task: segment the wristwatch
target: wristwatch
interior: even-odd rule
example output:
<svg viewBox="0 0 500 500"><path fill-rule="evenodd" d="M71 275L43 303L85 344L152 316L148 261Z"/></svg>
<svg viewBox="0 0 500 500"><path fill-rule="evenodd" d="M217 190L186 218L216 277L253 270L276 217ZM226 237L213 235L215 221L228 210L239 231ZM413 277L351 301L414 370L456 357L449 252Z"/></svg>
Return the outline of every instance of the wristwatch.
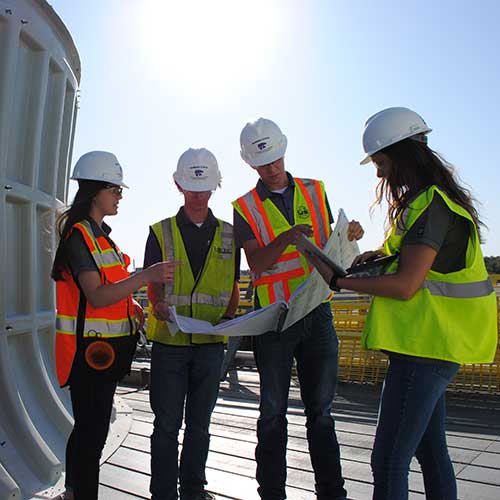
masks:
<svg viewBox="0 0 500 500"><path fill-rule="evenodd" d="M329 284L329 288L334 291L340 291L340 289L337 284L337 281L339 277L338 275L334 274L331 279Z"/></svg>

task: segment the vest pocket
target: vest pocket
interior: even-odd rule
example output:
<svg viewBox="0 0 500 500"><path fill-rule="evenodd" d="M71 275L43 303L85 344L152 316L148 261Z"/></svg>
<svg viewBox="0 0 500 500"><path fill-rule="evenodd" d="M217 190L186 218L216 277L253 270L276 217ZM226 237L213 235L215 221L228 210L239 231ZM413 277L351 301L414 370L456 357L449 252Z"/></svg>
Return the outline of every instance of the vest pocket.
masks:
<svg viewBox="0 0 500 500"><path fill-rule="evenodd" d="M112 338L92 337L86 337L81 339L80 362L81 369L88 375L110 381L119 381L126 375L130 373L131 364L136 348L138 338L138 334Z"/></svg>

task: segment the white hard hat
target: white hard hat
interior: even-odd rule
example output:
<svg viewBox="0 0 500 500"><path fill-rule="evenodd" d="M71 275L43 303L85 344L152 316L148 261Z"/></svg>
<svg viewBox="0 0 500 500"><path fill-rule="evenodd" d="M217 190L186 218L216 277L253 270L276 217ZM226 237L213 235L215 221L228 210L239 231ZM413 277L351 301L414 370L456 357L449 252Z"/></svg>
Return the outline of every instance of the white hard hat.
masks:
<svg viewBox="0 0 500 500"><path fill-rule="evenodd" d="M204 191L213 191L220 186L221 180L221 176L216 158L210 151L204 148L196 149L190 148L181 155L178 161L177 168L173 175L174 179L181 188L187 191L193 191L197 192Z"/></svg>
<svg viewBox="0 0 500 500"><path fill-rule="evenodd" d="M364 149L366 156L359 164L368 164L371 160L371 156L384 148L408 138L428 134L431 130L420 115L410 109L402 107L391 107L383 110L370 117L366 122L362 140Z"/></svg>
<svg viewBox="0 0 500 500"><path fill-rule="evenodd" d="M123 181L123 173L122 168L115 155L109 152L101 151L91 151L80 157L74 167L71 179L76 180L91 180L104 182L129 188Z"/></svg>
<svg viewBox="0 0 500 500"><path fill-rule="evenodd" d="M241 156L244 161L253 167L259 167L273 162L281 158L285 155L287 144L287 138L281 131L277 124L270 120L263 118L259 118L255 123L247 123L240 134Z"/></svg>

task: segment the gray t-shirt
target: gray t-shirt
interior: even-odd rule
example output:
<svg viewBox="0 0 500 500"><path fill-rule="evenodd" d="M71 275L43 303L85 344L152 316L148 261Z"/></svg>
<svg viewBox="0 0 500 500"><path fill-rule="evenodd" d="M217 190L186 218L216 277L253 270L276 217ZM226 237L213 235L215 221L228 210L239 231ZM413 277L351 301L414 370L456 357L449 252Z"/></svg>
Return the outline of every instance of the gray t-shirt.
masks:
<svg viewBox="0 0 500 500"><path fill-rule="evenodd" d="M465 267L467 246L471 228L469 221L452 211L446 204L439 194L435 194L431 203L428 207L420 216L405 236L402 242L402 246L417 244L421 244L429 246L438 252L431 268L435 272L446 273L457 271Z"/></svg>

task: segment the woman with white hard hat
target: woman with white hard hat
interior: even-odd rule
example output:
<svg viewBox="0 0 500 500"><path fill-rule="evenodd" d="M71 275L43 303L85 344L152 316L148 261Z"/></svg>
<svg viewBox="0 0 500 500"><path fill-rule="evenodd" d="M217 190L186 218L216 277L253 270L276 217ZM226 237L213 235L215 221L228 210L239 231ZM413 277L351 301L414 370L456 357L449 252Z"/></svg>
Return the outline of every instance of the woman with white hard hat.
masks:
<svg viewBox="0 0 500 500"><path fill-rule="evenodd" d="M176 262L162 262L132 276L126 271L131 259L120 251L109 235L111 229L103 221L104 217L117 214L124 185L121 166L112 152L92 151L82 156L75 165L72 179L78 180L79 188L70 207L58 217L57 226L60 239L53 265L51 276L56 282L57 309L56 330L56 366L59 383L62 387L69 386L73 410L74 428L68 440L66 452L66 492L59 498L81 500L98 500L99 462L108 431L115 389L118 381L129 372L137 339L137 331L144 322L143 308L131 298L131 293L150 282L170 282L173 275Z"/></svg>
<svg viewBox="0 0 500 500"><path fill-rule="evenodd" d="M365 125L363 144L366 155L361 164L373 162L380 181L377 188L377 204L387 199L389 230L382 249L360 255L353 264L359 264L382 255L395 256L382 275L356 278L354 274L342 278L316 258L310 259L333 289L347 289L374 295L363 333L362 342L364 348L383 351L389 356L390 363L382 391L378 422L371 462L374 478L373 500L408 499L408 472L412 457L416 455L423 473L427 499L456 500L457 490L453 467L447 449L445 430L445 390L462 364L493 362L497 342L496 296L487 274L480 246L480 228L482 224L470 193L459 184L450 165L427 146L427 134L432 131L418 114L406 108L388 108L369 118Z"/></svg>

